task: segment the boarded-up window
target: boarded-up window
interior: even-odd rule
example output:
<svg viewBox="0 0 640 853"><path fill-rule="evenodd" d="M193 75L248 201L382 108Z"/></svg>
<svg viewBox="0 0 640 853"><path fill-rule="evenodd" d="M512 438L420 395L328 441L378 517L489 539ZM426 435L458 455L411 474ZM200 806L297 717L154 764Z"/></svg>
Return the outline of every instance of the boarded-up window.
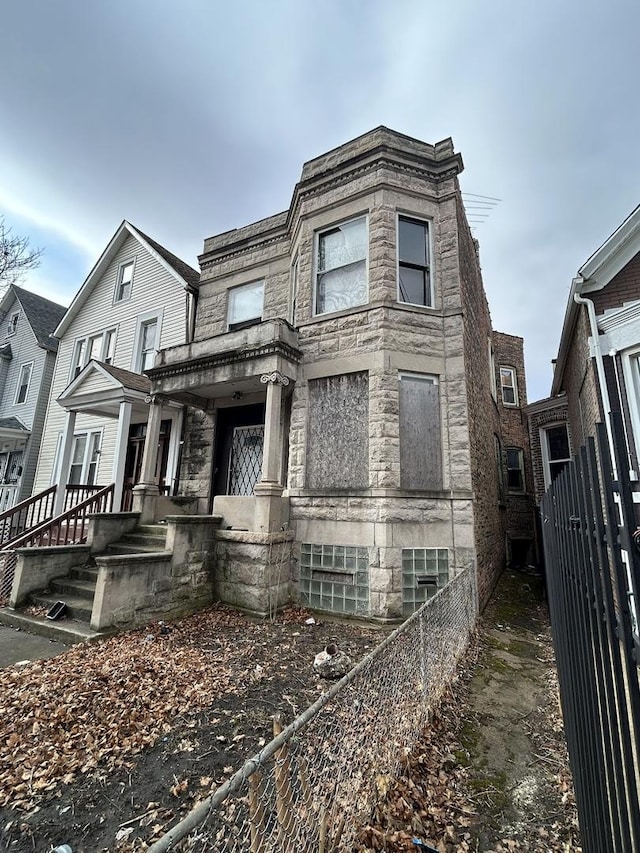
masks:
<svg viewBox="0 0 640 853"><path fill-rule="evenodd" d="M400 453L401 487L405 489L438 490L442 488L442 456L439 389L437 377L428 375L400 373Z"/></svg>
<svg viewBox="0 0 640 853"><path fill-rule="evenodd" d="M360 372L309 381L309 418L306 465L307 487L316 489L329 488L367 488L369 484L368 457L368 372Z"/></svg>

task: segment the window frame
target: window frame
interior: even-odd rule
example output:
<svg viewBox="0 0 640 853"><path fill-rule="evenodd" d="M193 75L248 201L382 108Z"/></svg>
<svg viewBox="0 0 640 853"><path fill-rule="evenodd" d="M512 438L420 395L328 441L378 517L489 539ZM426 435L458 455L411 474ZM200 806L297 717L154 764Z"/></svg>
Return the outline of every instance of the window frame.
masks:
<svg viewBox="0 0 640 853"><path fill-rule="evenodd" d="M119 264L116 279L113 302L115 304L127 301L131 299L133 284L135 273L135 266L136 260L135 257ZM131 269L131 275L128 283L129 291L127 295L121 294L121 290L123 285L124 272L129 266Z"/></svg>
<svg viewBox="0 0 640 853"><path fill-rule="evenodd" d="M257 324L263 321L264 314L265 278L259 278L247 282L229 287L226 292L226 327L228 332L241 330ZM242 290L246 290L261 284L262 293L261 306L259 316L249 317L242 320L231 322L230 317L233 295Z"/></svg>
<svg viewBox="0 0 640 853"><path fill-rule="evenodd" d="M112 364L115 356L115 351L117 339L118 326L109 326L101 331L76 338L73 345L70 374L70 381L73 381L86 366L91 359L90 356L91 351L90 342L100 340L97 361ZM107 354L107 344L110 335L113 342L113 354L111 362L106 362L105 358Z"/></svg>
<svg viewBox="0 0 640 853"><path fill-rule="evenodd" d="M445 472L443 423L443 404L441 390L441 376L437 374L417 372L399 369L398 374L398 432L400 460L400 486L402 490L409 491L425 492L440 491L444 488ZM410 380L422 382L434 386L438 389L438 408L437 417L439 432L439 467L438 472L439 486L413 487L406 485L406 478L403 486L403 471L402 460L403 456L402 441L402 406L400 392L400 385L405 380Z"/></svg>
<svg viewBox="0 0 640 853"><path fill-rule="evenodd" d="M498 371L500 379L500 391L502 403L505 407L517 408L519 405L519 394L517 376L517 372L515 368L508 365L499 365ZM512 379L512 386L505 385L502 380L503 379L502 372L504 371L509 371ZM512 402L505 400L504 391L505 388L512 388L514 397L514 401Z"/></svg>
<svg viewBox="0 0 640 853"><path fill-rule="evenodd" d="M142 374L142 359L143 327L155 319L157 325L156 340L156 344L155 348L156 352L161 349L162 322L163 320L163 309L144 312L136 317L136 329L130 371L137 373Z"/></svg>
<svg viewBox="0 0 640 853"><path fill-rule="evenodd" d="M526 487L524 463L524 455L523 448L517 447L509 446L504 449L505 457L506 483L507 493L512 494L526 494ZM520 486L516 487L512 486L509 481L509 477L510 471L519 471ZM517 468L509 465L509 454L517 453L518 464Z"/></svg>
<svg viewBox="0 0 640 853"><path fill-rule="evenodd" d="M99 465L103 442L103 428L89 428L74 432L72 452L69 466L68 477L68 484L81 486L86 485L95 485L98 480ZM75 447L77 440L86 436L86 442L83 455L82 462L77 464L73 462ZM81 465L80 476L78 483L71 483L71 472L74 465ZM87 477L92 465L94 466L94 479L92 483L89 483ZM54 466L54 472L59 469L61 458L56 458ZM57 455L61 456L62 441L59 439L57 450ZM98 456L93 460L91 456Z"/></svg>
<svg viewBox="0 0 640 853"><path fill-rule="evenodd" d="M17 311L13 312L9 315L9 323L7 329L7 336L10 337L16 334L20 313L21 312Z"/></svg>
<svg viewBox="0 0 640 853"><path fill-rule="evenodd" d="M543 475L545 491L548 489L554 480L551 476L551 465L555 463L562 462L568 463L572 460L571 447L571 443L567 421L558 420L540 427L540 442L543 467ZM569 456L565 458L551 460L549 454L548 431L562 426L566 429Z"/></svg>
<svg viewBox="0 0 640 853"><path fill-rule="evenodd" d="M369 254L370 250L369 229L369 215L367 211L335 222L317 229L314 233L313 285L313 297L312 301L313 317L324 317L344 311L349 311L361 309L369 303ZM364 301L348 307L322 311L318 311L318 282L320 273L318 268L320 256L320 241L322 236L343 226L360 220L364 221L365 233L365 254L363 259L365 267L366 293ZM348 263L341 266L348 266ZM338 269L342 267L334 267Z"/></svg>
<svg viewBox="0 0 640 853"><path fill-rule="evenodd" d="M497 403L497 391L496 368L495 353L491 337L488 340L488 353L490 377L490 387L493 400Z"/></svg>
<svg viewBox="0 0 640 853"><path fill-rule="evenodd" d="M398 211L396 217L396 296L398 303L405 305L433 309L435 305L435 300L433 276L432 243L432 220L407 213ZM426 254L427 266L424 267L406 262L402 262L400 255L400 224L401 220L424 226L426 230ZM429 303L409 302L401 298L400 285L400 272L401 266L426 271L428 286Z"/></svg>
<svg viewBox="0 0 640 853"><path fill-rule="evenodd" d="M22 363L20 366L14 399L14 405L24 405L28 398L31 383L33 375L33 371L34 361ZM26 386L22 383L22 379L25 368L29 369L28 377ZM25 387L24 399L19 400L20 392L23 387Z"/></svg>

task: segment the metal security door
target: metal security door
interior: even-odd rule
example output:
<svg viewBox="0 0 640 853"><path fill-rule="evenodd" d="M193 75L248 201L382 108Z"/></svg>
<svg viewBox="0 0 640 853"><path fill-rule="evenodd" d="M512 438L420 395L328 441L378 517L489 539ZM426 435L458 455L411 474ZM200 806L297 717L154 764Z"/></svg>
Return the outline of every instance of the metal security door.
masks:
<svg viewBox="0 0 640 853"><path fill-rule="evenodd" d="M253 490L261 475L263 453L264 425L234 427L231 448L227 494L232 495L249 496L253 494Z"/></svg>

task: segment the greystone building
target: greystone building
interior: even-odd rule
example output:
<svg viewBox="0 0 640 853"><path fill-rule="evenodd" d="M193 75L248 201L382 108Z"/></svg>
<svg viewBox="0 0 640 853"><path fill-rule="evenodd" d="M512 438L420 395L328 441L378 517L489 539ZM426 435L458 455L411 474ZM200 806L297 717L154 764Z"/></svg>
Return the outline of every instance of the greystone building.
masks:
<svg viewBox="0 0 640 853"><path fill-rule="evenodd" d="M505 523L501 446L500 397L496 389L491 322L474 241L466 219L458 180L463 164L450 139L432 145L380 127L306 163L287 211L205 240L193 335L190 342L161 350L151 371L150 435L166 402L187 405L178 492L198 500L200 512L223 517L215 536L215 594L223 600L260 613L268 613L291 598L314 608L386 619L407 615L455 574L470 566L477 568L480 604L484 604L505 562Z"/></svg>

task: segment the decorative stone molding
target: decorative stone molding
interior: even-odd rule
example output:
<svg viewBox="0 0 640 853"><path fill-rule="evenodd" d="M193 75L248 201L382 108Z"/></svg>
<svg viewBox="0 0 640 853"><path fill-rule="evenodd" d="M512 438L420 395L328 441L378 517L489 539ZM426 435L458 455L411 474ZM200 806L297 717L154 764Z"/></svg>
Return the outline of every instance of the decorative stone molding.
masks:
<svg viewBox="0 0 640 853"><path fill-rule="evenodd" d="M278 371L273 371L273 372L261 375L260 380L262 384L272 383L277 384L284 386L288 386L290 382L289 378L285 376Z"/></svg>

